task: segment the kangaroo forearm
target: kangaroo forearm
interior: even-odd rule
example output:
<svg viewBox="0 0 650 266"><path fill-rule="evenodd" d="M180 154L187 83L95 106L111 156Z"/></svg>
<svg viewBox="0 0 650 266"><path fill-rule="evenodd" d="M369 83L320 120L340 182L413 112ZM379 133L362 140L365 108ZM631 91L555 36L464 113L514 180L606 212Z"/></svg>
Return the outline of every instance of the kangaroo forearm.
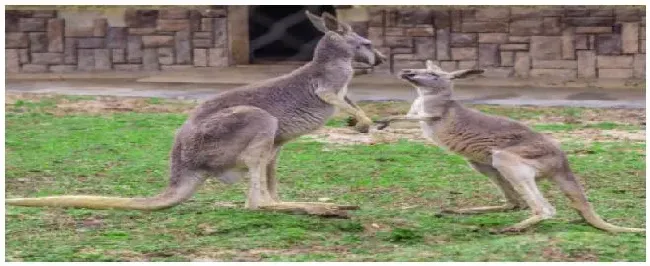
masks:
<svg viewBox="0 0 650 266"><path fill-rule="evenodd" d="M338 107L343 111L357 117L365 117L365 113L361 110L357 108L354 107L345 100L340 98L336 94L332 93L321 93L317 95L324 101L330 104Z"/></svg>
<svg viewBox="0 0 650 266"><path fill-rule="evenodd" d="M358 106L346 96L344 96L344 100L354 108L358 110L364 117L366 116L365 112Z"/></svg>
<svg viewBox="0 0 650 266"><path fill-rule="evenodd" d="M346 102L350 105L356 109L360 109L356 104L347 97L347 95L345 96L344 97L345 102Z"/></svg>

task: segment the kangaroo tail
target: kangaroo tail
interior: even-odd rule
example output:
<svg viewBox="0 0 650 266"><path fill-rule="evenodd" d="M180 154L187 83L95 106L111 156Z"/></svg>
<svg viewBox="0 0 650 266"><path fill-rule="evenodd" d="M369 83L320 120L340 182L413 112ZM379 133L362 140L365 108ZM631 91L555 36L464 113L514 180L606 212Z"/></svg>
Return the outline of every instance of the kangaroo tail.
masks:
<svg viewBox="0 0 650 266"><path fill-rule="evenodd" d="M197 175L185 176L176 183L172 183L165 191L156 196L147 198L130 198L112 197L79 195L69 195L34 198L20 198L6 199L5 202L9 205L35 207L67 207L97 209L113 209L136 210L158 210L172 207L179 204L192 196L198 187L205 179Z"/></svg>
<svg viewBox="0 0 650 266"><path fill-rule="evenodd" d="M570 199L572 207L577 210L580 215L590 224L595 227L610 232L646 232L645 228L633 228L616 226L605 221L596 213L588 200L585 192L575 176L567 166L565 172L555 176L554 180L566 196Z"/></svg>

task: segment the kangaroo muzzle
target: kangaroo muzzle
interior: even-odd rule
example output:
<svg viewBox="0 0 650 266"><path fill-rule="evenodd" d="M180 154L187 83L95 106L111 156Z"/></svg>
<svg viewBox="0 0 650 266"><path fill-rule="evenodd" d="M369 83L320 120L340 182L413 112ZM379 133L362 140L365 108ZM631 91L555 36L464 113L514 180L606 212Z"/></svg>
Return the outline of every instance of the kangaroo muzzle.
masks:
<svg viewBox="0 0 650 266"><path fill-rule="evenodd" d="M376 49L373 49L374 57L375 57L374 64L372 64L373 67L381 64L387 61L387 57L380 52Z"/></svg>
<svg viewBox="0 0 650 266"><path fill-rule="evenodd" d="M398 77L401 79L408 80L406 81L411 81L411 80L415 75L416 74L409 70L402 70L398 73Z"/></svg>

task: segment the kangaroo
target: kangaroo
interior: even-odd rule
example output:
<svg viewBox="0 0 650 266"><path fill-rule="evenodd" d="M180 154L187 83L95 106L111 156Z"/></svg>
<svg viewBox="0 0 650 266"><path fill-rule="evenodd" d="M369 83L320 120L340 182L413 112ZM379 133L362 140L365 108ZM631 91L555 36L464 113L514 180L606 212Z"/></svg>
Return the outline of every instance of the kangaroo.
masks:
<svg viewBox="0 0 650 266"><path fill-rule="evenodd" d="M361 109L346 97L347 87L353 75L352 61L375 66L385 61L385 56L372 47L371 41L356 34L348 24L339 21L327 12L318 17L307 11L306 15L313 25L325 34L317 44L312 61L288 74L221 93L197 106L176 133L170 156L170 180L167 189L155 197L141 198L127 198L75 195L34 198L18 198L5 200L8 205L31 206L56 206L107 209L159 210L172 207L190 198L207 177L216 177L228 184L237 181L247 171L250 179L245 208L339 217L348 217L347 210L358 209L358 207L316 202L281 202L277 193L276 164L278 154L285 143L320 128L338 108L358 118L357 130L367 132L372 122Z"/></svg>
<svg viewBox="0 0 650 266"><path fill-rule="evenodd" d="M453 99L453 80L483 73L482 69L470 69L446 72L428 59L425 69L405 69L398 73L399 78L406 81L416 88L419 96L414 102L406 116L396 116L382 119L380 128L387 127L392 120L419 121L424 136L449 151L461 155L467 159L471 167L490 178L492 182L498 186L506 199L505 205L477 207L442 211L447 213L470 214L515 210L530 207L532 215L523 221L498 231L502 232L523 230L555 215L555 208L541 195L536 182L544 177L554 181L570 200L571 204L588 223L597 228L611 232L645 232L644 228L629 228L616 226L606 222L596 214L577 178L572 172L565 154L556 140L534 131L522 123L503 117L484 114L478 111L465 107Z"/></svg>

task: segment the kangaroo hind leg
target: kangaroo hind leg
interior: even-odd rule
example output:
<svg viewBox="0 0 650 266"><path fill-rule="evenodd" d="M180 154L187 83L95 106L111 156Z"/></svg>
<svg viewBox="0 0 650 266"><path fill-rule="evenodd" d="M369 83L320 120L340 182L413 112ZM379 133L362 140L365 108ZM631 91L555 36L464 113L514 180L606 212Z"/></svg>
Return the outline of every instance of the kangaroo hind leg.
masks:
<svg viewBox="0 0 650 266"><path fill-rule="evenodd" d="M274 203L268 195L266 186L262 186L266 181L266 166L270 159L273 150L275 135L277 134L278 124L277 119L266 111L252 106L233 106L219 111L199 121L194 121L188 133L188 144L193 144L187 151L192 151L189 161L201 166L212 176L219 178L221 182L229 183L236 182L246 170L250 176L250 184L247 197L246 207L252 209L258 209L260 205L266 205Z"/></svg>
<svg viewBox="0 0 650 266"><path fill-rule="evenodd" d="M274 203L270 205L259 206L262 209L289 213L315 215L317 216L341 218L349 218L348 210L356 210L360 208L358 206L342 205L337 205L332 203L312 202L280 202L277 190L276 166L278 153L281 149L280 146L276 146L272 152L269 160L266 166L266 183L260 183L260 186L267 188L266 192Z"/></svg>
<svg viewBox="0 0 650 266"><path fill-rule="evenodd" d="M645 228L633 228L616 226L605 221L595 212L587 197L585 192L578 180L567 166L566 168L554 175L552 179L569 199L573 208L591 225L602 230L610 232L645 232Z"/></svg>
<svg viewBox="0 0 650 266"><path fill-rule="evenodd" d="M506 151L494 151L492 157L494 166L512 186L515 191L524 199L526 203L531 209L532 215L528 218L512 226L505 228L500 231L522 231L544 220L552 218L556 213L555 209L543 196L539 190L535 179L537 171L527 160L513 153Z"/></svg>
<svg viewBox="0 0 650 266"><path fill-rule="evenodd" d="M466 214L474 214L509 211L527 208L526 202L518 194L513 187L503 176L497 169L490 165L476 162L469 162L470 166L477 171L486 176L498 187L506 199L506 203L502 205L492 206L488 206L472 207L453 210L445 209L441 212L445 213Z"/></svg>
<svg viewBox="0 0 650 266"><path fill-rule="evenodd" d="M278 155L281 150L281 146L276 146L273 151L271 159L267 165L267 188L271 198L278 203L280 200L278 193L277 185L278 183L276 175L276 166Z"/></svg>
<svg viewBox="0 0 650 266"><path fill-rule="evenodd" d="M268 166L274 158L275 147L274 146L275 132L277 129L277 120L274 118L267 121L269 125L265 130L258 130L245 149L240 154L238 159L248 168L250 178L247 199L245 207L251 209L257 209L263 206L276 204L277 200L270 194L268 187Z"/></svg>

